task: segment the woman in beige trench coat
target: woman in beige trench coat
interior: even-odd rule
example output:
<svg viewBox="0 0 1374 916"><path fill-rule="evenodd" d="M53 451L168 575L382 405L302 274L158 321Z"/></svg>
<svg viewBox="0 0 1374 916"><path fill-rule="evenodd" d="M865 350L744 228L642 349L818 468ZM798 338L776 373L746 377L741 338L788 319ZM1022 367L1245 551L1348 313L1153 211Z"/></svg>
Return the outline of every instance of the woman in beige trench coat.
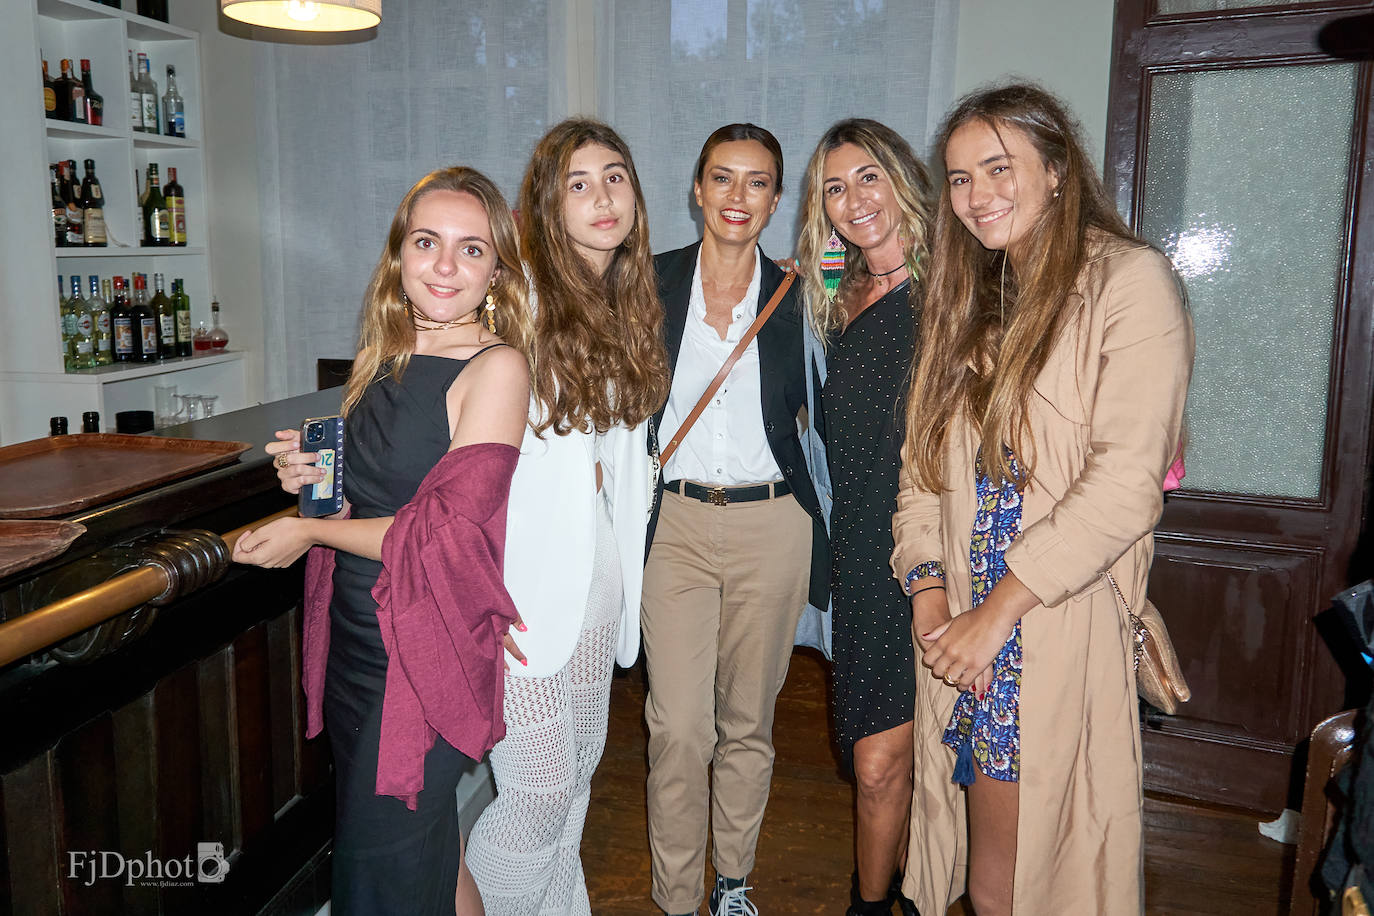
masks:
<svg viewBox="0 0 1374 916"><path fill-rule="evenodd" d="M947 118L936 147L948 170L939 203L921 357L909 404L908 437L894 532L893 572L913 596L913 631L930 671L918 678L914 723L915 785L905 891L924 913L941 914L967 885L978 914L1131 913L1142 910L1141 764L1137 706L1127 614L1108 583L1110 571L1132 606L1144 598L1166 470L1176 454L1193 350L1192 327L1168 260L1129 233L1083 153L1073 122L1054 98L1034 87L1017 85L971 94ZM962 710L977 709L999 690L1009 695L1013 738L998 754L976 739L966 808L951 777L957 757L945 742L960 692ZM1002 485L1000 506L1019 506L1019 526L1001 546L1002 575L991 578L971 556L981 477ZM1014 647L1019 665L999 668Z"/></svg>

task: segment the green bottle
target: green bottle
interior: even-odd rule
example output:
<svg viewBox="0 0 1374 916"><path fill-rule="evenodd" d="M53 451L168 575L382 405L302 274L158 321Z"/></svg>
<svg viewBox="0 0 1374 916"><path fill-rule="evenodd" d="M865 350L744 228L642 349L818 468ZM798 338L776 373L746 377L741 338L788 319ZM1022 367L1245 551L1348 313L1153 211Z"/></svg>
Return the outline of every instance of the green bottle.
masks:
<svg viewBox="0 0 1374 916"><path fill-rule="evenodd" d="M176 352L178 356L193 356L193 350L191 320L191 306L189 296L185 291L184 279L178 278L173 281L173 293L172 300L174 309L176 336Z"/></svg>

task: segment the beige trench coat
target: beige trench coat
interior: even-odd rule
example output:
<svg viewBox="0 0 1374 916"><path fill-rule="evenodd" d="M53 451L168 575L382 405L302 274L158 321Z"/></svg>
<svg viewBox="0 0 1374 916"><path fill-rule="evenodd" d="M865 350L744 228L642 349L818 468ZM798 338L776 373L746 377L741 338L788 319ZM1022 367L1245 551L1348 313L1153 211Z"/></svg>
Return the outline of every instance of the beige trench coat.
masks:
<svg viewBox="0 0 1374 916"><path fill-rule="evenodd" d="M1098 237L1095 255L1079 278L1076 309L1036 381L1028 418L1035 449L1034 475L1023 496L1022 533L1005 554L1008 566L1042 603L1022 619L1023 667L1020 695L1020 804L1013 912L1019 914L1127 914L1143 910L1140 735L1127 619L1104 574L1109 568L1133 607L1144 598L1153 549L1152 531L1162 512L1162 480L1176 453L1193 354L1192 325L1168 260L1154 249ZM915 783L905 892L924 913L942 914L965 889L967 844L963 798L951 779L955 754L940 743L957 695L918 664L914 725ZM894 525L893 574L899 579L924 560L944 562L950 613L958 615L972 606L968 547L975 513L976 431L965 421L952 426L945 452L946 493L920 492L904 468Z"/></svg>

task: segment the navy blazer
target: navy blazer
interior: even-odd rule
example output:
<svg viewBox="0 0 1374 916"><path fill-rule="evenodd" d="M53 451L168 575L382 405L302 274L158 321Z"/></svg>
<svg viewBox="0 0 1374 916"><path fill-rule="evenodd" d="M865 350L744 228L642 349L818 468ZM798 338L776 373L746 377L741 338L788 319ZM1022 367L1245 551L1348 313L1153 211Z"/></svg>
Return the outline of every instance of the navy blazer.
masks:
<svg viewBox="0 0 1374 916"><path fill-rule="evenodd" d="M807 402L803 331L805 319L801 308L800 283L795 281L757 336L764 432L774 458L800 506L813 518L813 533L809 602L823 610L828 604L830 565L828 536L815 488L808 471L798 432L798 415ZM655 255L659 294L665 310L664 330L670 369L674 374L688 314L691 288L701 242L683 248ZM760 249L761 277L757 309L763 309L786 275ZM652 544L657 518L657 501L648 528L648 545ZM663 412L661 407L654 418L655 428L661 427Z"/></svg>

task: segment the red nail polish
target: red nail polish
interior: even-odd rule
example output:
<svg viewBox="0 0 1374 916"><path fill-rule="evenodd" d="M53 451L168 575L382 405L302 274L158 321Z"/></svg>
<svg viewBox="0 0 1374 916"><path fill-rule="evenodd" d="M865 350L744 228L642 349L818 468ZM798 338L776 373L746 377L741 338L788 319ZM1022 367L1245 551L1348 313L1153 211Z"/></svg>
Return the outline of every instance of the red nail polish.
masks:
<svg viewBox="0 0 1374 916"><path fill-rule="evenodd" d="M528 666L528 662L527 659L520 659L520 663L524 666Z"/></svg>
<svg viewBox="0 0 1374 916"><path fill-rule="evenodd" d="M933 631L921 634L921 638L924 640L928 640L930 636Z"/></svg>
<svg viewBox="0 0 1374 916"><path fill-rule="evenodd" d="M528 627L521 622L516 622L516 629L520 632L527 632Z"/></svg>

